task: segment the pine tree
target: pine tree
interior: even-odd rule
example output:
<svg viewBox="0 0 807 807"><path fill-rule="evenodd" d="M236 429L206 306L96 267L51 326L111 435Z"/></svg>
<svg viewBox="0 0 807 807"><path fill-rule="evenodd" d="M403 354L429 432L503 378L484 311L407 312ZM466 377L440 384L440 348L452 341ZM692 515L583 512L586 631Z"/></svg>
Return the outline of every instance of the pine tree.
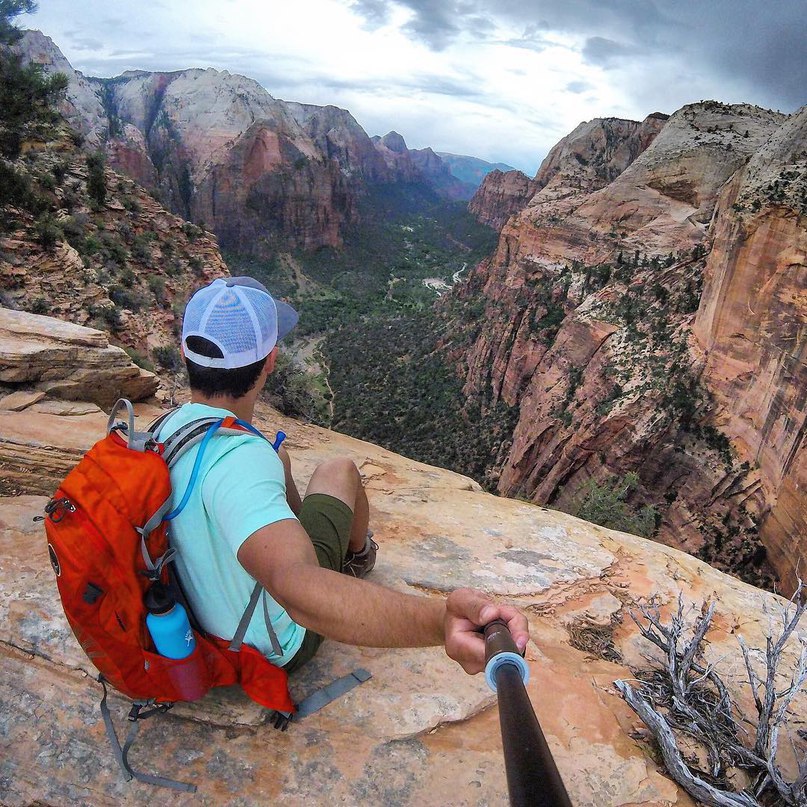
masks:
<svg viewBox="0 0 807 807"><path fill-rule="evenodd" d="M24 137L36 124L52 123L59 118L53 106L68 87L68 79L63 73L47 77L39 64L24 65L21 56L11 47L21 38L21 32L12 22L19 14L32 12L36 7L33 0L0 0L0 156L11 161L19 155Z"/></svg>

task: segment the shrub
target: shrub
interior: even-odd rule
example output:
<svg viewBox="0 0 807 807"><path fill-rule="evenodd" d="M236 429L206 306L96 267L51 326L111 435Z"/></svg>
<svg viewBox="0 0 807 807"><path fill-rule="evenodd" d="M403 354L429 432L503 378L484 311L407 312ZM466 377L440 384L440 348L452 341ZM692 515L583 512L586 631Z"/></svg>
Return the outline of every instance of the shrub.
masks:
<svg viewBox="0 0 807 807"><path fill-rule="evenodd" d="M157 363L165 369L175 371L181 369L182 365L182 361L180 352L176 347L172 346L157 346L152 352Z"/></svg>
<svg viewBox="0 0 807 807"><path fill-rule="evenodd" d="M36 314L44 315L50 313L50 305L44 297L38 297L31 303L30 312Z"/></svg>
<svg viewBox="0 0 807 807"><path fill-rule="evenodd" d="M88 171L87 188L88 195L98 208L102 208L105 205L107 192L106 182L104 170L105 166L105 159L102 152L98 151L87 156L87 167Z"/></svg>
<svg viewBox="0 0 807 807"><path fill-rule="evenodd" d="M41 216L36 222L34 227L37 238L44 248L48 249L52 249L57 243L63 239L63 232L51 215L47 213Z"/></svg>
<svg viewBox="0 0 807 807"><path fill-rule="evenodd" d="M150 372L153 372L155 368L153 363L146 357L134 349L126 346L124 349L134 363L139 367Z"/></svg>
<svg viewBox="0 0 807 807"><path fill-rule="evenodd" d="M0 207L10 204L29 209L32 196L31 182L28 176L19 172L10 164L0 158Z"/></svg>
<svg viewBox="0 0 807 807"><path fill-rule="evenodd" d="M109 297L116 305L130 310L136 312L148 305L148 301L143 293L135 289L128 289L121 285L113 285L109 291Z"/></svg>
<svg viewBox="0 0 807 807"><path fill-rule="evenodd" d="M89 313L95 326L101 328L108 327L113 330L117 330L121 326L122 322L121 314L117 308L113 306L104 307L98 306L90 306Z"/></svg>
<svg viewBox="0 0 807 807"><path fill-rule="evenodd" d="M165 301L165 292L166 290L165 281L162 277L155 275L148 276L147 284L150 290L157 300L157 301L161 303Z"/></svg>
<svg viewBox="0 0 807 807"><path fill-rule="evenodd" d="M152 254L151 251L151 239L145 234L140 234L134 237L131 251L133 258L149 266L151 265Z"/></svg>
<svg viewBox="0 0 807 807"><path fill-rule="evenodd" d="M103 230L100 234L100 240L103 251L106 257L112 260L120 265L124 265L129 255L125 246L115 234Z"/></svg>
<svg viewBox="0 0 807 807"><path fill-rule="evenodd" d="M183 232L187 238L191 243L195 241L202 233L202 232L197 226L190 222L184 222L181 228Z"/></svg>
<svg viewBox="0 0 807 807"><path fill-rule="evenodd" d="M626 500L630 494L639 484L638 476L631 472L617 479L599 486L593 479L584 484L581 490L582 496L573 514L585 520L604 527L631 533L648 538L656 528L656 512L654 507L648 505L636 510Z"/></svg>
<svg viewBox="0 0 807 807"><path fill-rule="evenodd" d="M60 187L63 183L69 167L66 161L60 161L53 166L53 175L55 180Z"/></svg>

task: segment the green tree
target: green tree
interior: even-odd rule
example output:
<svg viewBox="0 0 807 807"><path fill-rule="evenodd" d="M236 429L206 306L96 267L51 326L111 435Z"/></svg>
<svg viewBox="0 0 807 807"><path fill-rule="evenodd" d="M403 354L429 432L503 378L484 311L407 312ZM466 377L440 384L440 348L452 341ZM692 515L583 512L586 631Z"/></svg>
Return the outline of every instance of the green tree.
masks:
<svg viewBox="0 0 807 807"><path fill-rule="evenodd" d="M573 515L595 524L608 528L627 532L649 538L656 526L656 509L648 505L638 509L632 506L626 501L632 491L638 487L639 479L637 474L630 472L623 476L599 486L593 479L584 484L581 490L582 494Z"/></svg>
<svg viewBox="0 0 807 807"><path fill-rule="evenodd" d="M101 151L92 153L87 156L88 177L87 182L87 191L92 201L100 208L104 206L106 199L107 188L104 170L105 166L105 158Z"/></svg>
<svg viewBox="0 0 807 807"><path fill-rule="evenodd" d="M32 12L37 7L32 0L0 0L0 156L13 161L19 154L24 137L36 124L52 123L59 118L53 107L68 86L68 79L63 73L47 77L41 66L34 64L24 65L21 56L13 50L12 45L20 39L21 32L12 22L19 14Z"/></svg>

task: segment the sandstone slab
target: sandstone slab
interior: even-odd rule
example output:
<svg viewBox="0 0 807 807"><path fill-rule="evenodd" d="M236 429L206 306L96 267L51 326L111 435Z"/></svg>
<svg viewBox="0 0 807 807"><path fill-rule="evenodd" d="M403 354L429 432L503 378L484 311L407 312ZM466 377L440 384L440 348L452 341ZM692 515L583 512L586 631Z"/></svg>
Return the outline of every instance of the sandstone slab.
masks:
<svg viewBox="0 0 807 807"><path fill-rule="evenodd" d="M134 365L124 350L109 344L106 333L58 319L0 307L0 382L34 387L54 397L95 402L108 406L118 397L127 397L138 400L148 397L156 391L158 384L156 376Z"/></svg>
<svg viewBox="0 0 807 807"><path fill-rule="evenodd" d="M34 392L24 391L20 390L6 395L0 399L0 409L12 411L21 411L38 402L46 397L46 393L40 391Z"/></svg>

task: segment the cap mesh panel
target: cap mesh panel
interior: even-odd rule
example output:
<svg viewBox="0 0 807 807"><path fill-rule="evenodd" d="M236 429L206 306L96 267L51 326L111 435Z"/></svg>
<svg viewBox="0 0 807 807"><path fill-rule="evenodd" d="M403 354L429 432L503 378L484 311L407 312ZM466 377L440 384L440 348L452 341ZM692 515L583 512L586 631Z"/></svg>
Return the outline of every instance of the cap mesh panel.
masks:
<svg viewBox="0 0 807 807"><path fill-rule="evenodd" d="M209 315L205 329L206 333L221 344L227 352L238 353L249 350L255 350L257 345L251 318L238 296L233 292L227 291L219 299Z"/></svg>

